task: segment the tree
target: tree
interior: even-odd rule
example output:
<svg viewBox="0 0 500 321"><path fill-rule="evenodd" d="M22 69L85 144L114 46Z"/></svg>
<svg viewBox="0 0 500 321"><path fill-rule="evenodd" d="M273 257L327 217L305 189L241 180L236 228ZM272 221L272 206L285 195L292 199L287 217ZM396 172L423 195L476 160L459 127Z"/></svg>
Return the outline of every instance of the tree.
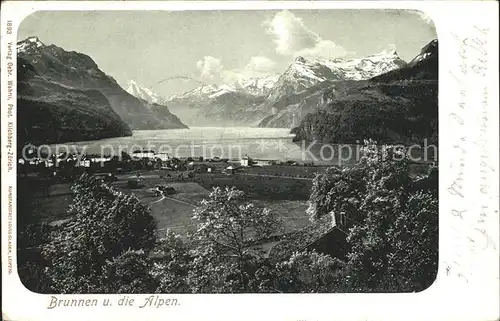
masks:
<svg viewBox="0 0 500 321"><path fill-rule="evenodd" d="M157 280L158 284L156 291L158 293L190 293L189 285L187 281L188 269L191 259L187 245L183 241L180 236L168 229L164 237L158 240L157 244L153 251L153 255L155 259L151 273L153 277Z"/></svg>
<svg viewBox="0 0 500 321"><path fill-rule="evenodd" d="M436 277L438 265L438 202L436 197L428 192L416 192L410 196L403 210L394 223L393 227L389 232L390 237L389 241L393 249L389 255L388 264L388 272L387 276L393 281L393 284L404 291L422 291L431 285Z"/></svg>
<svg viewBox="0 0 500 321"><path fill-rule="evenodd" d="M198 220L197 231L190 237L193 243L192 258L188 279L193 292L248 292L250 280L264 254L259 248L258 244L271 235L280 233L282 229L282 223L276 215L267 209L257 207L253 204L246 201L244 193L234 188L214 188L208 197L195 212L193 219Z"/></svg>
<svg viewBox="0 0 500 321"><path fill-rule="evenodd" d="M19 178L17 184L18 199L17 206L17 257L18 273L21 281L29 290L40 293L47 293L50 289L50 281L47 277L45 271L46 262L41 254L41 246L47 241L50 231L50 226L46 223L41 221L42 214L39 200L33 196L35 192L34 188L43 188L43 186L37 186L28 178Z"/></svg>
<svg viewBox="0 0 500 321"><path fill-rule="evenodd" d="M103 267L103 274L105 282L103 285L103 292L110 293L151 293L157 290L157 286L156 281L150 273L152 266L152 261L143 250L131 251L133 250L128 250L118 256L106 261L105 265Z"/></svg>
<svg viewBox="0 0 500 321"><path fill-rule="evenodd" d="M367 169L356 167L342 169L335 167L330 167L325 174L318 175L314 178L308 205L307 213L311 221L316 221L322 217L328 215L337 215L331 218L338 221L338 216L342 215L349 218L352 221L359 219L357 210L361 202L366 191L366 185Z"/></svg>
<svg viewBox="0 0 500 321"><path fill-rule="evenodd" d="M83 175L72 187L74 194L74 198L69 210L70 214L74 215L75 219L61 227L60 231L53 232L49 241L44 248L45 255L50 261L52 265L49 270L53 283L53 291L63 293L96 293L105 292L107 279L103 272L103 267L115 258L120 256L128 250L144 250L147 254L153 246L155 239L154 231L155 227L154 220L149 211L135 196L116 191L111 187L91 176Z"/></svg>
<svg viewBox="0 0 500 321"><path fill-rule="evenodd" d="M276 265L276 287L284 292L303 293L310 293L331 292L336 290L339 276L345 263L328 255L318 253L314 251L303 251L301 252L295 252L288 260L281 262Z"/></svg>

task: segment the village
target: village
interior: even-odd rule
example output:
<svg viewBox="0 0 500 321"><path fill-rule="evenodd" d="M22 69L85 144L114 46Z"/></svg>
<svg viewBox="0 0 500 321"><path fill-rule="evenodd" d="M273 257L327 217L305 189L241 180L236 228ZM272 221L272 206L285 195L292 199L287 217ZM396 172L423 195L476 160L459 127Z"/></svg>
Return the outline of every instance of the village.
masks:
<svg viewBox="0 0 500 321"><path fill-rule="evenodd" d="M43 159L34 156L28 157L29 161L19 160L18 167L21 184L26 183L39 199L40 213L45 213L44 220L52 226L57 226L72 219L67 210L71 201L71 183L85 172L101 179L110 185L126 193L132 193L148 206L156 220L158 233L170 229L182 235L186 235L194 225L191 219L193 210L208 196L213 187L235 187L243 191L255 204L275 210L283 219L286 233L290 233L308 225L309 221L305 212L313 179L317 173L325 171L327 167L310 163L264 159L255 159L248 155L235 159L192 157L179 158L149 150L138 150L129 154L123 153L119 156L113 156L64 154L52 155Z"/></svg>
<svg viewBox="0 0 500 321"><path fill-rule="evenodd" d="M143 175L155 175L161 178L177 179L182 181L195 179L203 174L211 174L206 177L242 175L251 176L289 178L311 180L316 173L324 171L327 166L317 165L311 162L298 162L293 160L285 161L266 159L254 159L247 155L237 159L214 157L206 159L202 157L171 157L165 153L157 153L153 150L134 150L131 155L124 152L119 156L100 155L92 154L61 153L43 157L36 156L34 151L28 151L27 157L18 160L18 171L21 176L35 176L45 179L49 179L53 182L67 182L75 179L84 172L94 175L111 182L117 179L117 175L123 179L127 175L129 187L134 188L139 188L143 179Z"/></svg>

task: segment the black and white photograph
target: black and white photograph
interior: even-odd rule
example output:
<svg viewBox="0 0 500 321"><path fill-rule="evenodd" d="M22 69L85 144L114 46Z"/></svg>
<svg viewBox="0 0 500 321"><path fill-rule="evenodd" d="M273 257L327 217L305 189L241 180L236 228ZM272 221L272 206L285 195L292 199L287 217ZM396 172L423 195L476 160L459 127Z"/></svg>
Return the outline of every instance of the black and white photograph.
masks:
<svg viewBox="0 0 500 321"><path fill-rule="evenodd" d="M498 320L500 296L500 179L498 2L485 1L2 1L0 15L2 218L2 320L67 320L284 321L373 321Z"/></svg>
<svg viewBox="0 0 500 321"><path fill-rule="evenodd" d="M433 21L421 11L388 9L283 10L138 11L39 11L27 16L19 26L15 48L17 57L17 270L22 284L31 291L44 294L243 293L408 293L424 291L434 283L438 269L439 222L438 217L438 38ZM70 299L50 304L71 306Z"/></svg>

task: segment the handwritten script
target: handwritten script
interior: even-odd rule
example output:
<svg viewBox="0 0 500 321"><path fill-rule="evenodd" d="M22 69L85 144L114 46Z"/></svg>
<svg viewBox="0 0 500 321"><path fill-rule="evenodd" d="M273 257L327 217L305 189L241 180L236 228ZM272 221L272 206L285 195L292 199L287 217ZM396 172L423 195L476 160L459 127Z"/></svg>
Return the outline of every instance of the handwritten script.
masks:
<svg viewBox="0 0 500 321"><path fill-rule="evenodd" d="M491 128L489 113L488 97L489 85L487 80L489 75L488 66L489 58L487 49L490 29L475 27L470 30L468 37L453 35L459 57L458 68L450 72L451 79L455 81L454 88L458 89L453 110L448 115L449 124L453 130L451 154L452 161L451 166L452 177L446 184L446 190L452 205L449 215L453 235L451 240L453 248L452 255L445 263L445 271L448 276L455 276L468 284L481 268L480 263L475 263L478 256L484 255L485 251L497 251L496 238L490 235L491 231L497 227L494 221L498 214L491 202L495 197L491 184L492 180L498 177L490 156L492 152L498 152L497 147L493 151L489 137Z"/></svg>

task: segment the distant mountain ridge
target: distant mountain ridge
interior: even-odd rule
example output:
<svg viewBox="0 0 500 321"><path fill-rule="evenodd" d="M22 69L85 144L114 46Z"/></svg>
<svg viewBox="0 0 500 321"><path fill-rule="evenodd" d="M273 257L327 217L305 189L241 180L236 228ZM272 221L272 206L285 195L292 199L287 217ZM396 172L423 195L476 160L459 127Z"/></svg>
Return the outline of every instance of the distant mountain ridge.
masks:
<svg viewBox="0 0 500 321"><path fill-rule="evenodd" d="M188 124L203 125L248 125L252 122L256 122L260 118L251 110L264 102L272 87L279 77L278 74L260 78L256 77L239 80L233 83L217 85L213 84L200 86L190 91L180 94L171 96L166 102L171 110L182 117Z"/></svg>
<svg viewBox="0 0 500 321"><path fill-rule="evenodd" d="M299 114L296 118L299 122L302 114L309 112L310 103L304 108L299 106L303 100L309 100L308 95L315 95L315 99L319 98L318 90L334 82L368 79L372 77L400 67L406 64L398 55L396 51L386 51L363 58L351 59L333 59L325 60L297 57L283 74L268 77L247 79L232 84L212 85L204 85L187 92L170 97L166 102L171 110L178 114L183 114L187 122L196 124L213 123L228 125L258 125L262 127L294 127L294 115Z"/></svg>
<svg viewBox="0 0 500 321"><path fill-rule="evenodd" d="M115 132L119 135L130 135L130 129L159 129L186 128L179 118L170 112L167 107L145 101L129 94L111 77L102 72L94 61L87 55L73 51L67 51L55 45L45 45L36 37L30 37L17 43L18 58L25 67L33 72L24 73L23 86L19 92L21 108L27 99L31 101L35 100L44 102L43 106L47 107L52 102L47 98L56 96L66 100L65 95L70 95L77 92L72 103L73 108L77 106L80 102L76 97L89 90L93 93L95 99L98 91L105 99L99 96L100 105L104 106L107 102L113 112L126 123L128 130ZM76 109L81 113L85 113L85 108L92 108L92 103L88 101L90 107L84 103ZM115 135L110 132L103 136L97 132L91 137L95 139L106 136ZM59 114L64 114L64 108L68 105L61 104L57 109ZM67 135L61 134L59 140L68 140ZM51 88L50 92L41 89L41 87ZM72 140L80 138L72 135ZM37 107L42 109L42 104ZM99 121L105 123L104 119ZM101 117L96 114L94 117ZM85 139L85 135L80 139Z"/></svg>
<svg viewBox="0 0 500 321"><path fill-rule="evenodd" d="M166 105L167 99L156 93L150 89L143 86L137 83L133 80L129 80L127 88L126 91L133 96L141 99L148 102L148 103L153 104Z"/></svg>
<svg viewBox="0 0 500 321"><path fill-rule="evenodd" d="M365 139L373 139L381 143L400 143L405 144L416 143L423 145L426 138L428 144L437 144L438 112L438 41L434 40L422 48L421 52L407 64L366 80L354 81L345 85L340 94L334 86L324 89L321 103L311 112L305 115L298 126L291 131L296 134L295 140L321 141L331 143L354 143L361 142Z"/></svg>
<svg viewBox="0 0 500 321"><path fill-rule="evenodd" d="M236 92L257 96L263 96L267 95L277 80L280 75L271 75L273 76L261 77L263 78L255 77L241 79L229 84L223 84L219 85L215 84L203 85L184 93L173 95L167 99L167 102L174 102L185 99L202 100L216 97L225 94L225 93Z"/></svg>
<svg viewBox="0 0 500 321"><path fill-rule="evenodd" d="M259 127L292 127L308 113L313 111L328 98L323 94L328 87L331 96L333 92L342 92L344 88L354 81L364 80L404 66L406 62L400 58L395 50L383 52L362 58L345 59L339 58L326 60L314 59L306 59L299 56L279 78L266 101L260 108L267 116L259 123Z"/></svg>

